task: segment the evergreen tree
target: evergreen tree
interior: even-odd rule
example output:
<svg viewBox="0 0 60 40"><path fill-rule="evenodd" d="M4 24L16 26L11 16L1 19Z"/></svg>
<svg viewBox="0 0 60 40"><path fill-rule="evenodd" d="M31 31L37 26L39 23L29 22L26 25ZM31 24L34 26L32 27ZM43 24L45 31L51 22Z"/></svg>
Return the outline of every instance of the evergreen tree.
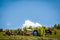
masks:
<svg viewBox="0 0 60 40"><path fill-rule="evenodd" d="M3 32L3 30L4 29L0 28L0 32Z"/></svg>
<svg viewBox="0 0 60 40"><path fill-rule="evenodd" d="M56 24L55 23L54 28L59 29L60 29L60 24Z"/></svg>
<svg viewBox="0 0 60 40"><path fill-rule="evenodd" d="M28 29L32 29L31 30L33 29L31 25Z"/></svg>
<svg viewBox="0 0 60 40"><path fill-rule="evenodd" d="M25 27L23 28L24 34L25 35L27 31L27 28Z"/></svg>

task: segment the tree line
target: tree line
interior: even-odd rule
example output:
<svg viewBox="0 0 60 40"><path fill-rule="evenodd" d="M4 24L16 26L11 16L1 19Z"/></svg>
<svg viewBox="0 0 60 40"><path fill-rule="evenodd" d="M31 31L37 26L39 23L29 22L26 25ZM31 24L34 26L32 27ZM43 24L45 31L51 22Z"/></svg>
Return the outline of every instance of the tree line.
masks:
<svg viewBox="0 0 60 40"><path fill-rule="evenodd" d="M37 28L39 27L32 28L32 26L31 26L28 28L24 27L22 32L22 29L19 28L14 30L10 30L8 29L4 30L0 28L0 32L4 32L5 34L3 35L9 35L7 36L14 35L22 35L22 36L26 35L27 31L27 29L30 29L34 31L35 29L38 33L38 36L44 36L50 34L48 35L57 34L56 30L60 30L60 24L56 24L52 27L48 27L44 26Z"/></svg>

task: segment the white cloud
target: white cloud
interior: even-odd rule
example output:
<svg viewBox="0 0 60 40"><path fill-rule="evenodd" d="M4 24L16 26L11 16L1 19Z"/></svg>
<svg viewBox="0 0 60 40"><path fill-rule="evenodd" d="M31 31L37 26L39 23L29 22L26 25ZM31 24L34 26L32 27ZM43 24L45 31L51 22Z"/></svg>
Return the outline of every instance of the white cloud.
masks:
<svg viewBox="0 0 60 40"><path fill-rule="evenodd" d="M42 27L42 25L38 23L35 23L29 20L26 20L25 23L24 23L22 28L27 27L28 28L29 26L36 27L40 27L38 26Z"/></svg>

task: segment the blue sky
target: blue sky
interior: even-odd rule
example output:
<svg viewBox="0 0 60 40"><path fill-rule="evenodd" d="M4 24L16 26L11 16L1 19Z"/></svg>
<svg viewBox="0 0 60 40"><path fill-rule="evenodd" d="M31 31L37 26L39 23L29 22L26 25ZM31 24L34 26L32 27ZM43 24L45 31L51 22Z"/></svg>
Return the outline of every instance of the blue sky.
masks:
<svg viewBox="0 0 60 40"><path fill-rule="evenodd" d="M19 0L21 1L17 0L0 0L0 28L2 28L6 29L6 28L10 29L14 29L22 27L22 25L26 20L30 20L34 22L37 22L43 25L47 26L51 26L55 24L60 23L60 1L58 0Z"/></svg>

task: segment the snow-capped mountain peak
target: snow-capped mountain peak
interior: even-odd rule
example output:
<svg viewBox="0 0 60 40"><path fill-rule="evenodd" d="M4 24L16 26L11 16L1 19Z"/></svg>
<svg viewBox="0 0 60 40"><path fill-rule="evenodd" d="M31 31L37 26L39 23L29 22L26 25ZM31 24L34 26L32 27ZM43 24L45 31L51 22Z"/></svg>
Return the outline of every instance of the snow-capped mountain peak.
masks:
<svg viewBox="0 0 60 40"><path fill-rule="evenodd" d="M31 26L34 27L42 27L42 25L38 23L33 22L29 20L26 20L25 23L24 23L22 28L27 27L27 28Z"/></svg>

